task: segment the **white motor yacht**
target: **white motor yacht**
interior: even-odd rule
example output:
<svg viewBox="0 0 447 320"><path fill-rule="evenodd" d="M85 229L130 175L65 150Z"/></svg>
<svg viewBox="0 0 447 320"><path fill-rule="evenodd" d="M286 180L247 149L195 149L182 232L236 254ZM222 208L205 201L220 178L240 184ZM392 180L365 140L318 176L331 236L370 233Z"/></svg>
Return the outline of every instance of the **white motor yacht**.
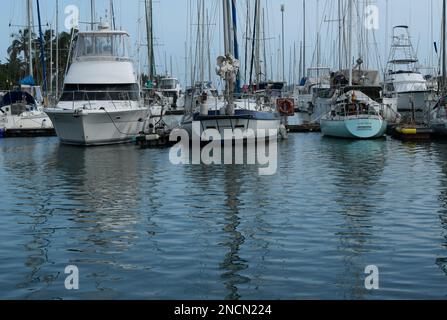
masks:
<svg viewBox="0 0 447 320"><path fill-rule="evenodd" d="M128 40L129 36L125 31L111 30L107 24L101 24L98 31L80 32L77 37L76 46L72 63L65 80L64 89L59 102L56 107L44 110L49 116L62 143L78 145L101 145L131 142L139 133L142 129L149 112L141 100L140 90L133 63L128 54Z"/></svg>

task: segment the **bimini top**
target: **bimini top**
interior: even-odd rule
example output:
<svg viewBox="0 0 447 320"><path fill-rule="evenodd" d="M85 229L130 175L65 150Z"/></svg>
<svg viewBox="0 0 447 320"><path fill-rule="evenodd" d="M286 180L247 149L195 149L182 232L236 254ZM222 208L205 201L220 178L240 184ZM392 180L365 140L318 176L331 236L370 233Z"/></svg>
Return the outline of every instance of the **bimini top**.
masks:
<svg viewBox="0 0 447 320"><path fill-rule="evenodd" d="M36 102L34 98L29 93L21 91L13 91L5 94L0 103L0 108L4 107L5 106L9 106L13 104L25 101L29 105L36 105Z"/></svg>

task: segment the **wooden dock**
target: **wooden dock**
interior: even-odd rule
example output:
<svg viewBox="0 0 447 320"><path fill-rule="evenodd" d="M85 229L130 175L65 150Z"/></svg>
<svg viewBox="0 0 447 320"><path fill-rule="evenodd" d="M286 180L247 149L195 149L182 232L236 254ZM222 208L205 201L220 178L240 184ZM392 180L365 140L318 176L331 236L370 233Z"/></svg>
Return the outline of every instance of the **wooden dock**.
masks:
<svg viewBox="0 0 447 320"><path fill-rule="evenodd" d="M13 129L3 130L1 134L0 133L0 137L8 138L19 137L47 137L56 136L56 133L54 129L43 128L41 129Z"/></svg>

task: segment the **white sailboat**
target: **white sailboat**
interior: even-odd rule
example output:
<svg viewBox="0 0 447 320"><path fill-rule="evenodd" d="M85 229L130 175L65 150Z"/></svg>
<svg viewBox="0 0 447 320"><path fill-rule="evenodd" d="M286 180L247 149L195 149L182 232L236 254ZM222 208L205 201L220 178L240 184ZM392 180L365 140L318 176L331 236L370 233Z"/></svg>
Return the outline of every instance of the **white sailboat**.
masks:
<svg viewBox="0 0 447 320"><path fill-rule="evenodd" d="M36 136L41 136L54 135L54 128L50 119L46 114L42 105L43 98L41 88L35 85L33 75L32 41L33 25L33 9L31 0L26 0L27 18L28 42L29 53L28 62L29 75L21 81L20 89L7 92L2 98L0 102L0 136L9 137Z"/></svg>
<svg viewBox="0 0 447 320"><path fill-rule="evenodd" d="M0 102L0 136L11 137L34 136L41 136L54 135L54 132L52 123L48 116L44 113L43 109L39 104L34 97L25 91L19 90L7 92Z"/></svg>
<svg viewBox="0 0 447 320"><path fill-rule="evenodd" d="M280 115L275 111L270 99L258 99L255 101L248 99L234 99L234 91L240 64L237 58L234 57L235 49L234 33L233 30L235 22L232 18L235 14L231 14L235 9L233 1L223 0L224 23L225 55L218 58L217 63L217 73L226 83L224 99L219 99L214 88L210 85L204 86L202 81L193 89L198 89L200 93L196 96L196 90L191 91L186 106L188 110L188 101L191 101L190 107L185 116L182 122L182 126L190 135L190 137L202 137L202 133L208 129L213 129L218 131L223 140L232 139L254 139L259 138L258 133L261 133L263 138L277 138L279 133L281 122ZM260 6L260 1L256 0L255 18L259 20ZM229 136L225 135L226 132L238 132L243 134L241 135L236 134ZM194 127L194 123L199 124Z"/></svg>
<svg viewBox="0 0 447 320"><path fill-rule="evenodd" d="M128 54L128 40L129 36L125 31L111 30L107 23L101 23L97 31L80 32L77 36L76 47L72 63L66 76L62 95L56 107L45 110L53 122L58 136L62 143L78 145L101 145L131 142L141 131L149 112L140 99L140 87L138 83L133 63Z"/></svg>

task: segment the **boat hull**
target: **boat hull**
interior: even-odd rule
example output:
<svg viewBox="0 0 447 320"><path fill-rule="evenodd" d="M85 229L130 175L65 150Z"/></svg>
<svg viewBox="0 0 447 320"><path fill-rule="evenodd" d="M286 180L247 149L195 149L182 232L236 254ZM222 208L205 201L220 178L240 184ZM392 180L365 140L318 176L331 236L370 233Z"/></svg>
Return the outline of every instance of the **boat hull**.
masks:
<svg viewBox="0 0 447 320"><path fill-rule="evenodd" d="M416 112L421 112L427 110L427 104L426 102L429 97L430 93L429 91L417 91L413 92L401 92L397 93L397 111L402 113L409 112L413 112L413 110Z"/></svg>
<svg viewBox="0 0 447 320"><path fill-rule="evenodd" d="M12 130L36 130L34 131L43 130L49 130L53 129L53 125L50 119L46 114L42 112L42 113L33 114L18 116L5 116L0 119L0 125L5 131Z"/></svg>
<svg viewBox="0 0 447 320"><path fill-rule="evenodd" d="M107 112L103 110L84 110L78 111L58 109L47 109L46 112L53 123L57 134L62 143L67 144L89 146L127 143L133 141L137 135L141 132L143 125L148 113L147 109L116 110Z"/></svg>
<svg viewBox="0 0 447 320"><path fill-rule="evenodd" d="M386 131L387 127L387 121L377 118L355 118L353 119L347 119L335 120L323 119L320 124L322 133L326 136L333 137L351 139L374 139L378 138L383 137Z"/></svg>
<svg viewBox="0 0 447 320"><path fill-rule="evenodd" d="M278 136L281 122L280 116L275 113L250 111L246 110L237 110L235 115L231 116L223 116L219 115L215 112L210 112L209 116L201 116L197 114L184 120L181 127L186 130L191 138L194 137L202 137L202 141L208 141L207 139L203 139L202 135L205 130L217 130L219 133L223 141L230 140L236 140L252 138L260 138L262 133L262 138L273 138ZM197 123L194 127L193 123ZM242 133L242 135L236 134L238 133Z"/></svg>

